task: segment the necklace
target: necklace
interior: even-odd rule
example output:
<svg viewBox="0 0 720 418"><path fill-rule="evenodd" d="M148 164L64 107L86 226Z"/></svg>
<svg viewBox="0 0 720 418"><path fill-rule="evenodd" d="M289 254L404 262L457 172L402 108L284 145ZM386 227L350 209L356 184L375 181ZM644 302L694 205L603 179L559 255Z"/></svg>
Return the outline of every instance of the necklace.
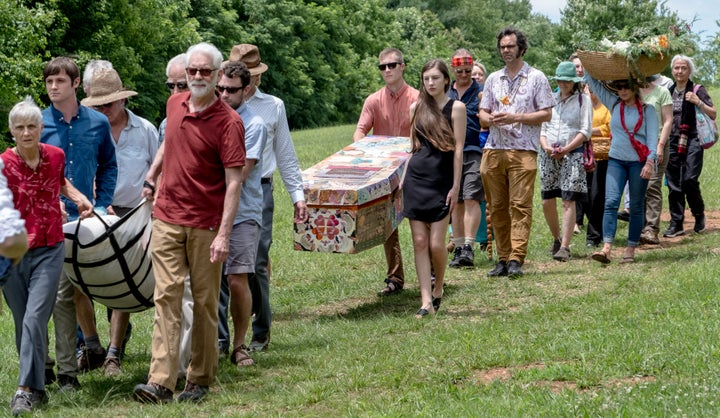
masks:
<svg viewBox="0 0 720 418"><path fill-rule="evenodd" d="M15 146L15 151L17 154L31 170L35 171L39 166L42 161L41 149L39 145L38 146L37 162L34 162L24 156L19 147Z"/></svg>

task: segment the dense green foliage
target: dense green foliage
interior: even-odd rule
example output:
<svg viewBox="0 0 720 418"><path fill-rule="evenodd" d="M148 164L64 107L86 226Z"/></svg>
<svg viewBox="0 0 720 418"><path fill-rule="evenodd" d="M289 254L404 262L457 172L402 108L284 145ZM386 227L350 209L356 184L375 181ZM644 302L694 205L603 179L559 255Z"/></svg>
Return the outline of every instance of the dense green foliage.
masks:
<svg viewBox="0 0 720 418"><path fill-rule="evenodd" d="M82 68L89 59L107 59L113 63L127 87L141 93L130 101L130 106L139 114L155 122L162 120L167 93L163 85L166 61L200 40L211 42L227 55L234 44L256 43L269 70L263 75L261 88L285 100L291 127L302 128L354 122L367 95L381 86L382 81L375 67L378 52L388 46L399 47L405 54L408 65L406 80L417 87L421 65L430 58L448 58L458 47L466 47L492 71L502 67L496 49L496 33L505 26L513 25L525 31L531 44L525 60L545 72L552 72L558 61L565 59L585 36L600 37L609 32L622 30L643 21L675 21L676 13L666 9L663 1L619 0L569 0L559 25L534 12L529 0L156 0L0 0L0 133L7 139L7 111L27 93L47 104L41 77L42 66L51 56L72 55ZM718 34L713 42L697 54L700 72L696 78L705 84L711 84L718 74Z"/></svg>

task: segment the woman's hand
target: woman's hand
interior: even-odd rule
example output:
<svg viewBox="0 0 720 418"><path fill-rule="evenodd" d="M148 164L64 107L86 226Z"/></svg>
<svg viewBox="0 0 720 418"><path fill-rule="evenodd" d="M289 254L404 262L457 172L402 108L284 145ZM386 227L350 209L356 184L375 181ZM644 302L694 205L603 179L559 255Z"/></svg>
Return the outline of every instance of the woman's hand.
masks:
<svg viewBox="0 0 720 418"><path fill-rule="evenodd" d="M446 206L448 206L451 214L453 212L458 201L459 187L460 186L453 186L446 197Z"/></svg>
<svg viewBox="0 0 720 418"><path fill-rule="evenodd" d="M642 178L647 180L651 178L654 173L655 169L654 164L656 163L652 160L647 160L641 171L640 176Z"/></svg>

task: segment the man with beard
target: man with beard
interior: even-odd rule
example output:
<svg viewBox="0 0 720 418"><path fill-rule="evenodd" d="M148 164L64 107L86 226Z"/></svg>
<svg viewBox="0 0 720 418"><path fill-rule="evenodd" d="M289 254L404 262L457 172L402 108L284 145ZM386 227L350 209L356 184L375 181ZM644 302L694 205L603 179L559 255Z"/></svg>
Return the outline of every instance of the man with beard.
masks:
<svg viewBox="0 0 720 418"><path fill-rule="evenodd" d="M542 123L551 119L555 99L547 78L543 73L524 62L523 57L528 48L526 37L522 32L514 28L506 28L497 35L497 48L506 66L487 77L480 105L480 119L483 124L490 126L490 133L484 149L480 170L494 230L497 250L499 260L495 268L488 273L489 277L502 276L516 277L523 275L522 268L525 259L532 220L532 210L534 187L537 169L537 154Z"/></svg>
<svg viewBox="0 0 720 418"><path fill-rule="evenodd" d="M190 47L186 54L186 70L190 92L174 94L169 98L166 111L168 118L163 153L157 156L147 175L143 195L151 199L155 191L157 176L163 174L155 199L152 246L153 270L156 282L154 294L155 310L151 361L147 384L139 384L134 389L134 398L141 402L160 403L171 402L178 375L178 358L181 321L181 304L185 278L189 274L193 301L193 335L191 345L191 358L185 387L178 397L179 402L198 402L205 398L217 372L218 362L217 339L217 312L222 263L228 258L230 237L240 194L242 168L245 164L244 127L240 116L214 94L223 55L212 44L200 43Z"/></svg>

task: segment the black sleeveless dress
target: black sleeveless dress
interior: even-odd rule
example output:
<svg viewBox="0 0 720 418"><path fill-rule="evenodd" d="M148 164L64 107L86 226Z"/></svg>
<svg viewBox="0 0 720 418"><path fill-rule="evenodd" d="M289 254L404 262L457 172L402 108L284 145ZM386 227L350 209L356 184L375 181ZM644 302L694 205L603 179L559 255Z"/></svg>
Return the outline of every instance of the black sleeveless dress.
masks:
<svg viewBox="0 0 720 418"><path fill-rule="evenodd" d="M428 223L437 222L449 215L449 208L446 204L446 198L453 185L454 151L441 151L431 145L424 136L420 135L421 148L415 151L409 161L403 185L403 215L409 219ZM452 127L451 117L454 100L450 99L442 110L442 114L448 121Z"/></svg>

